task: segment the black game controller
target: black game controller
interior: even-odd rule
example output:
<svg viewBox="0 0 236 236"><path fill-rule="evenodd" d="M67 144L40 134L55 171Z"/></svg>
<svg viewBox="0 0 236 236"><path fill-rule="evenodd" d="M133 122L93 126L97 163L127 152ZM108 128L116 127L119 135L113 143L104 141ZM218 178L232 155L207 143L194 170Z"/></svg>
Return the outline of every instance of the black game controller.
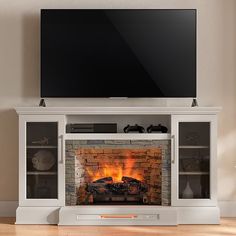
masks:
<svg viewBox="0 0 236 236"><path fill-rule="evenodd" d="M143 127L136 124L133 126L128 125L124 128L124 132L126 133L133 132L144 133L145 131L145 129Z"/></svg>
<svg viewBox="0 0 236 236"><path fill-rule="evenodd" d="M147 128L147 132L149 133L156 132L163 133L167 133L168 130L167 127L163 126L160 124L157 125L159 126L155 126L151 125Z"/></svg>

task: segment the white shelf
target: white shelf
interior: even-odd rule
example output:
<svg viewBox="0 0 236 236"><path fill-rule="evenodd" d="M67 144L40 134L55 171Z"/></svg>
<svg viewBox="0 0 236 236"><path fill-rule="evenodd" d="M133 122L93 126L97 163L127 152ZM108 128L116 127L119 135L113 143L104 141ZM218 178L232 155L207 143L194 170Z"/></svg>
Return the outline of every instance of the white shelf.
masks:
<svg viewBox="0 0 236 236"><path fill-rule="evenodd" d="M171 139L171 135L168 133L101 133L76 133L70 134L72 133L68 134L65 134L65 135L64 139L67 140L169 140Z"/></svg>
<svg viewBox="0 0 236 236"><path fill-rule="evenodd" d="M209 175L209 172L179 172L179 175Z"/></svg>
<svg viewBox="0 0 236 236"><path fill-rule="evenodd" d="M27 148L34 149L54 149L58 147L56 146L42 145L28 145Z"/></svg>
<svg viewBox="0 0 236 236"><path fill-rule="evenodd" d="M40 172L42 171L29 171L28 170L27 175L57 175L57 172L44 171Z"/></svg>
<svg viewBox="0 0 236 236"><path fill-rule="evenodd" d="M134 115L144 114L145 115L149 114L158 115L175 115L179 114L183 115L196 114L202 115L211 114L216 114L221 111L221 107L159 107L155 106L147 107L134 106L130 107L19 107L15 108L16 112L19 114L37 115L41 114L50 115L54 114L55 115L113 115L123 115L127 114Z"/></svg>
<svg viewBox="0 0 236 236"><path fill-rule="evenodd" d="M209 147L210 146L198 145L181 145L180 144L179 149L208 149Z"/></svg>

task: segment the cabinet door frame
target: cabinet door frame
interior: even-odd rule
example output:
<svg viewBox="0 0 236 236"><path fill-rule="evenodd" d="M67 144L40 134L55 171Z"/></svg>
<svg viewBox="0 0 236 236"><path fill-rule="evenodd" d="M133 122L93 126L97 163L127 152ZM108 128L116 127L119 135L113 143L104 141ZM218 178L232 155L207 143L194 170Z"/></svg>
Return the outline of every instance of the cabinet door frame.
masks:
<svg viewBox="0 0 236 236"><path fill-rule="evenodd" d="M65 119L64 115L20 115L19 118L19 206L65 206L65 180L64 176L65 170L64 162L65 158L64 146L65 146L64 140L65 128ZM27 199L27 156L26 129L27 122L58 122L58 173L57 175L58 179L58 194L56 199Z"/></svg>
<svg viewBox="0 0 236 236"><path fill-rule="evenodd" d="M173 115L171 118L171 138L172 136L171 143L172 152L171 177L171 205L174 206L217 206L217 116L215 115ZM178 150L179 142L179 122L209 122L210 126L210 167L209 171L210 181L210 199L180 199L179 196L179 148Z"/></svg>

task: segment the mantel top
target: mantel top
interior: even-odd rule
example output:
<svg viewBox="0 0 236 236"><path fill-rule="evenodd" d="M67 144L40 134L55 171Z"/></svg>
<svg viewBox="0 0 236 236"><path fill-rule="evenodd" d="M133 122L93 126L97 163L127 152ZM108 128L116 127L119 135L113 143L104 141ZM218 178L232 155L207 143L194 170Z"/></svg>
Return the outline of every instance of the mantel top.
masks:
<svg viewBox="0 0 236 236"><path fill-rule="evenodd" d="M153 107L139 107L134 107L19 107L15 108L16 112L20 115L110 115L117 114L123 115L121 114L128 115L168 115L183 114L181 115L188 114L206 114L204 115L211 114L217 114L222 109L219 107L157 107L151 106Z"/></svg>

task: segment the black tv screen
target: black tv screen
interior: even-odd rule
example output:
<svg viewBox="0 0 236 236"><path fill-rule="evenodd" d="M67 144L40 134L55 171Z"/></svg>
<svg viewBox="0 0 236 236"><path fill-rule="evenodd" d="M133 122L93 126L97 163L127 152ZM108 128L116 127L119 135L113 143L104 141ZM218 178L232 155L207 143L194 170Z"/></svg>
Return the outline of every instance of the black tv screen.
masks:
<svg viewBox="0 0 236 236"><path fill-rule="evenodd" d="M192 9L147 9L143 10L129 9L124 10L120 9L113 10L89 9L41 9L41 97L196 97L196 10Z"/></svg>

